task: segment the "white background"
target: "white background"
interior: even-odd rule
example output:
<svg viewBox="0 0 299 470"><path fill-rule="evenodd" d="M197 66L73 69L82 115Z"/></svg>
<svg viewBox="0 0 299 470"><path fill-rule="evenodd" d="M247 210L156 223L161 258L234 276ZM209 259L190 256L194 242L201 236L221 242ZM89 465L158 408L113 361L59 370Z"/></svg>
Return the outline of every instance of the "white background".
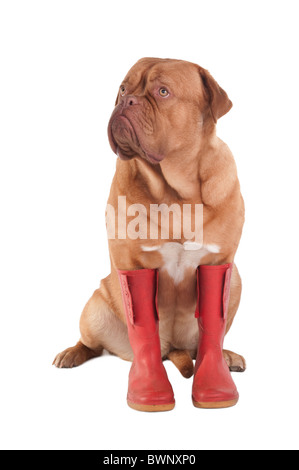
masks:
<svg viewBox="0 0 299 470"><path fill-rule="evenodd" d="M1 389L0 446L5 449L298 449L298 333L299 327L298 290L298 64L298 2L289 0L163 1L26 1L2 0L0 4L0 51L1 261ZM237 258L244 285L241 308L224 346L246 356L248 372L233 376L240 392L240 403L232 409L212 411L195 409L191 402L192 380L183 379L173 365L167 361L166 367L176 395L176 409L170 413L148 414L135 412L126 406L127 380L130 364L110 355L95 359L74 370L59 370L51 366L55 354L79 340L79 319L82 308L102 278L110 272L105 227L104 212L116 160L107 140L107 123L113 108L118 87L127 71L138 59L145 56L166 57L190 60L208 69L227 92L234 104L232 111L218 122L218 133L228 144L235 155L247 211L246 223Z"/></svg>

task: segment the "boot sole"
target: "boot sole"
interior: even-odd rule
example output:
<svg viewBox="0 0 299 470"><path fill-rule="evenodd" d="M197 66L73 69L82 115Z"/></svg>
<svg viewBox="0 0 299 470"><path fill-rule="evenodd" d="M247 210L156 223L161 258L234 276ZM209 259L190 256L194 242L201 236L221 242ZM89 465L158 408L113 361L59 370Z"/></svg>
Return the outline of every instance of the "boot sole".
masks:
<svg viewBox="0 0 299 470"><path fill-rule="evenodd" d="M194 400L193 399L193 404L196 408L207 409L216 409L227 408L235 406L238 402L239 399L238 398L233 400L228 401L214 402L197 402Z"/></svg>
<svg viewBox="0 0 299 470"><path fill-rule="evenodd" d="M133 409L138 411L147 412L159 412L170 411L174 409L175 405L175 403L160 405L146 405L138 404L128 401L127 402L128 406Z"/></svg>

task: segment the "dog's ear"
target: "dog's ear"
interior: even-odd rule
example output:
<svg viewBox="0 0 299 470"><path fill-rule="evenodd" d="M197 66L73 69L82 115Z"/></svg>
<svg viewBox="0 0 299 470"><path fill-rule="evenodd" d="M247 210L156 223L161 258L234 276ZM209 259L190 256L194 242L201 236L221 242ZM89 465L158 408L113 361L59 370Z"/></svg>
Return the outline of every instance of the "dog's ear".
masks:
<svg viewBox="0 0 299 470"><path fill-rule="evenodd" d="M233 105L229 98L227 94L218 84L209 72L203 68L199 66L199 72L203 83L206 96L207 100L209 104L212 116L215 123L216 123L218 119L224 115L231 109Z"/></svg>

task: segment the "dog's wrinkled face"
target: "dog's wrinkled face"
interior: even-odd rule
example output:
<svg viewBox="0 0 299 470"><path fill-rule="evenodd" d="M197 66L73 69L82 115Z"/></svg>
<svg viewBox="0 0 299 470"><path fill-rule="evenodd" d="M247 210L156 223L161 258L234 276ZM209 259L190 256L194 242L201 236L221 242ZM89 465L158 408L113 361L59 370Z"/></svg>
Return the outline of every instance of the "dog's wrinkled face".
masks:
<svg viewBox="0 0 299 470"><path fill-rule="evenodd" d="M188 62L168 59L157 59L147 58L141 60L134 65L125 78L120 88L115 107L109 122L108 129L109 141L113 150L120 158L125 160L138 156L154 164L161 162L165 158L177 152L186 152L199 145L203 127L207 123L213 124L231 108L232 104L225 93L207 71L196 65Z"/></svg>

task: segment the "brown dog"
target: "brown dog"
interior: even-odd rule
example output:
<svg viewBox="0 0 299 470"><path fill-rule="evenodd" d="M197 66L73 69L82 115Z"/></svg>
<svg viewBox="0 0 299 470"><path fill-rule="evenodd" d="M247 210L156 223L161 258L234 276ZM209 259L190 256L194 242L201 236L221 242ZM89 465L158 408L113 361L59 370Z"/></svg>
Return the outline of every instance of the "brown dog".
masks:
<svg viewBox="0 0 299 470"><path fill-rule="evenodd" d="M133 355L128 336L117 270L131 270L144 268L159 269L158 303L160 322L160 333L162 357L171 359L185 377L193 375L193 360L196 356L198 341L198 329L194 314L196 306L196 267L201 264L215 265L233 262L240 238L244 221L244 208L234 160L229 148L216 136L216 121L231 109L232 104L227 95L206 70L195 64L178 60L146 58L139 61L129 72L120 88L115 107L110 120L108 130L111 147L119 156L108 202L115 209L116 225L119 230L120 217L127 215L127 229L134 214L127 208L137 203L146 209L140 214L139 223L147 222L151 204L165 204L182 208L184 204L190 204L193 212L196 204L201 204L203 208L203 245L188 245L188 240L183 236L179 239L174 236L177 228L174 223L167 240L161 233L162 219L170 214L161 211L162 217L157 223L157 238L151 239L149 227L142 235L131 238L118 236L109 240L111 263L111 274L103 280L83 310L80 323L81 338L77 345L64 351L56 356L54 363L57 367L73 367L101 354L104 349L126 360L133 361ZM241 293L241 280L236 266L234 266L228 315L227 332L231 326L239 305ZM224 351L224 356L231 370L245 371L245 362L242 357L229 351ZM118 196L126 196L125 203L120 208Z"/></svg>

